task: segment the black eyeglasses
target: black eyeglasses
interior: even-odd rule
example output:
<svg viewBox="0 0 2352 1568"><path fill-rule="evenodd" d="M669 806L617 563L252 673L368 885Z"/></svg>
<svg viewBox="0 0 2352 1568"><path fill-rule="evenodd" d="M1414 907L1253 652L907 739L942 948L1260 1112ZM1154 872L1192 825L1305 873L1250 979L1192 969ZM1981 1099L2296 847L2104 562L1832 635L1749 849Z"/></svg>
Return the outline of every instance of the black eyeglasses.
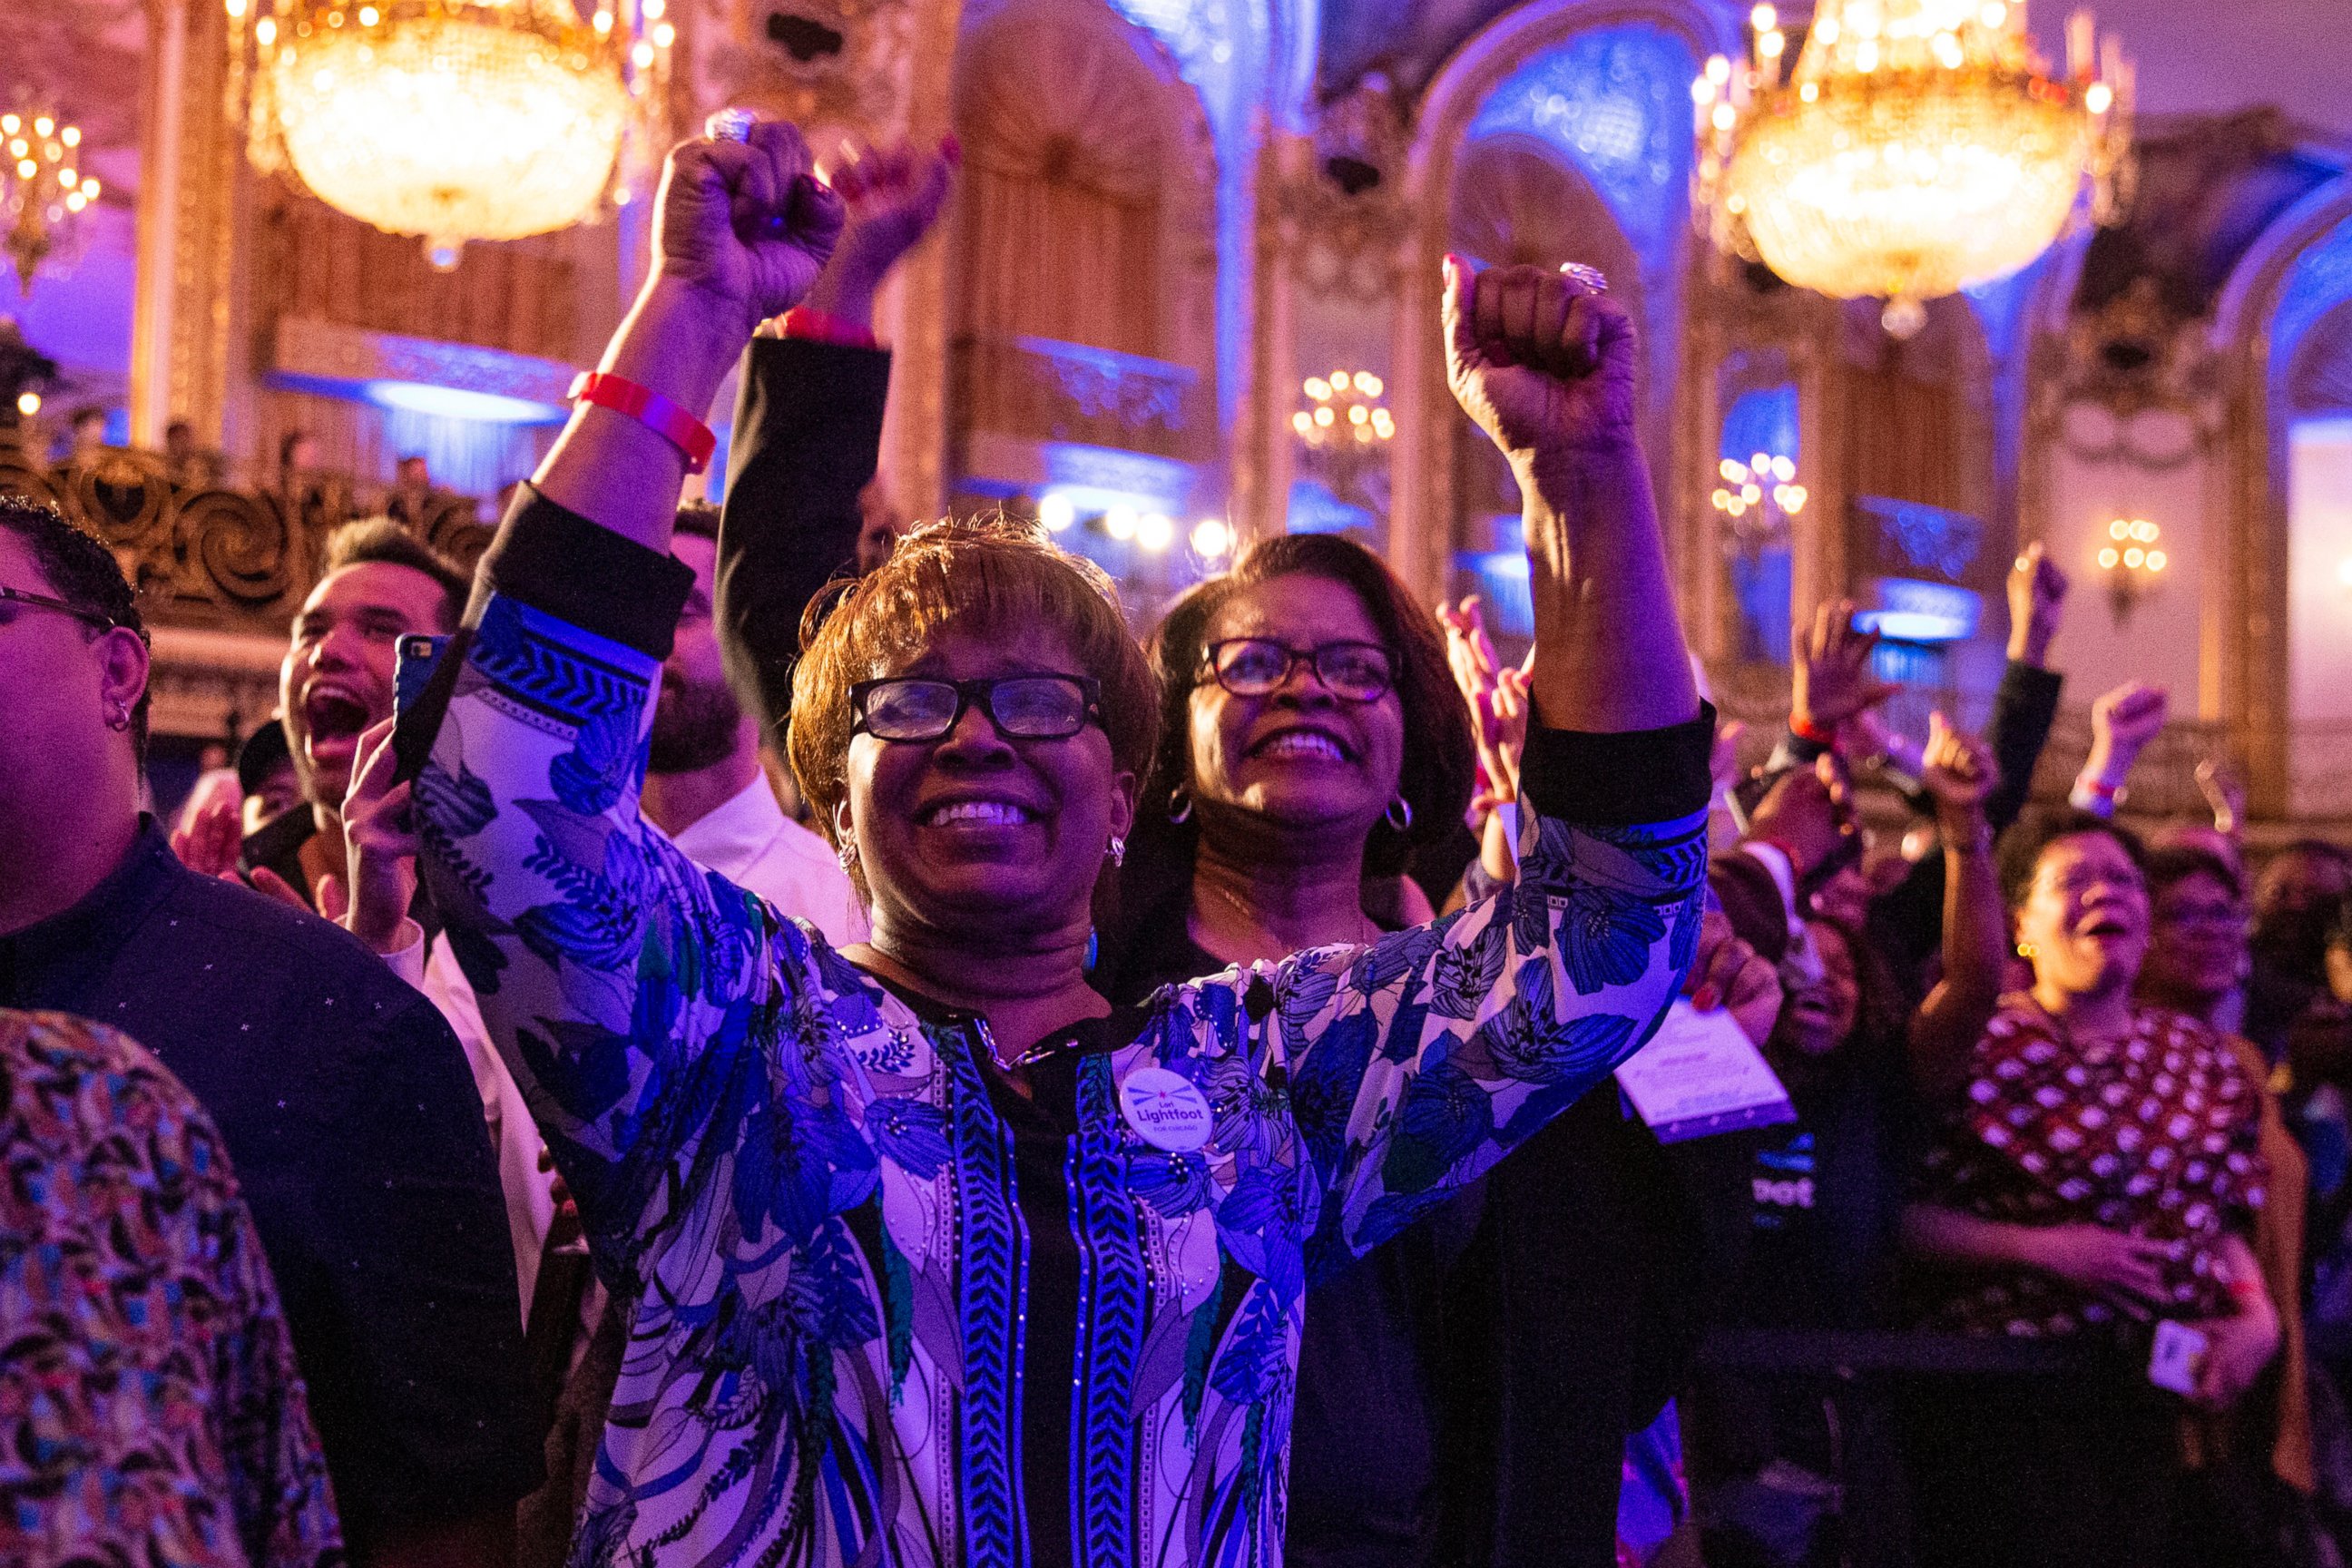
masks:
<svg viewBox="0 0 2352 1568"><path fill-rule="evenodd" d="M1394 687L1397 662L1389 648L1380 643L1349 640L1328 642L1307 648L1294 648L1269 638L1247 637L1218 641L1204 649L1203 667L1206 675L1234 695L1263 698L1283 688L1300 663L1309 663L1325 687L1343 700L1373 702Z"/></svg>
<svg viewBox="0 0 2352 1568"><path fill-rule="evenodd" d="M58 598L0 585L0 603L20 604L31 607L56 611L80 620L102 631L114 629L120 623L108 616Z"/></svg>
<svg viewBox="0 0 2352 1568"><path fill-rule="evenodd" d="M1100 723L1100 682L1089 677L1037 673L960 681L919 678L893 678L858 682L850 689L853 729L891 742L928 742L950 733L973 704L983 708L1002 738L1029 740L1061 740L1075 735L1089 722Z"/></svg>

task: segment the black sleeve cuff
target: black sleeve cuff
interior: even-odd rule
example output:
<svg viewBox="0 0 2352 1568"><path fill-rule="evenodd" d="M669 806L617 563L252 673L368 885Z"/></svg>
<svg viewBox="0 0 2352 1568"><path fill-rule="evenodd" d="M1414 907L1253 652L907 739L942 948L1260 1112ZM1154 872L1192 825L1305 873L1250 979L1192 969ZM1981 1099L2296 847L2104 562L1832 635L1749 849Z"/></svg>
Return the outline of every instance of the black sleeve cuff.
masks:
<svg viewBox="0 0 2352 1568"><path fill-rule="evenodd" d="M2021 715L2035 715L2045 723L2055 715L2063 681L2063 674L2013 660L2007 664L1995 697L1996 707L2012 707Z"/></svg>
<svg viewBox="0 0 2352 1568"><path fill-rule="evenodd" d="M1627 826L1671 821L1706 811L1712 796L1710 764L1717 719L1715 707L1703 701L1698 716L1686 723L1654 730L1612 733L1591 733L1532 727L1521 763L1520 793L1527 803L1546 817L1597 826Z"/></svg>
<svg viewBox="0 0 2352 1568"><path fill-rule="evenodd" d="M661 660L671 651L677 622L693 585L694 572L674 557L653 551L549 500L526 482L477 568L477 581L466 624L476 625L489 592L503 594L571 624Z"/></svg>

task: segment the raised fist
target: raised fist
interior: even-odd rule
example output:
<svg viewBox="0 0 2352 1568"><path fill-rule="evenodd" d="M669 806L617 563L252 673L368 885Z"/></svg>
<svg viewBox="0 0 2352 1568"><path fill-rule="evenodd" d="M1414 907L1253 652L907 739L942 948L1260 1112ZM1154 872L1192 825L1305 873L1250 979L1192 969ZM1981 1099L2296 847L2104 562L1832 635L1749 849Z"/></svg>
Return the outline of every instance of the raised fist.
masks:
<svg viewBox="0 0 2352 1568"><path fill-rule="evenodd" d="M1580 450L1622 449L1634 443L1636 350L1634 331L1622 305L1559 273L1531 266L1499 267L1475 274L1465 261L1447 256L1443 321L1448 353L1448 383L1460 405L1512 459L1570 456Z"/></svg>
<svg viewBox="0 0 2352 1568"><path fill-rule="evenodd" d="M805 297L833 251L845 222L840 197L815 177L808 151L797 128L784 121L755 122L744 142L701 138L681 143L668 155L657 201L653 239L656 268L665 279L691 287L738 322L747 340L761 321L787 310Z"/></svg>

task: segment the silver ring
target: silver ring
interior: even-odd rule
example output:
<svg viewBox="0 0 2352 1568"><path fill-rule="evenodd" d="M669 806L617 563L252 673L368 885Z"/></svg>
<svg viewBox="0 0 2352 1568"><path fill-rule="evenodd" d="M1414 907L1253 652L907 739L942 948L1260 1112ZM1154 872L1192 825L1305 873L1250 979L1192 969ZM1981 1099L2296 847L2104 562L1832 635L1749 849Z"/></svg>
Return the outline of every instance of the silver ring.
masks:
<svg viewBox="0 0 2352 1568"><path fill-rule="evenodd" d="M1597 268L1576 262L1570 262L1560 265L1559 273L1570 280L1581 286L1591 295L1602 295L1608 293L1609 284L1604 274Z"/></svg>
<svg viewBox="0 0 2352 1568"><path fill-rule="evenodd" d="M714 112L708 117L705 126L706 133L711 140L747 142L758 118L753 111L740 108L726 108Z"/></svg>

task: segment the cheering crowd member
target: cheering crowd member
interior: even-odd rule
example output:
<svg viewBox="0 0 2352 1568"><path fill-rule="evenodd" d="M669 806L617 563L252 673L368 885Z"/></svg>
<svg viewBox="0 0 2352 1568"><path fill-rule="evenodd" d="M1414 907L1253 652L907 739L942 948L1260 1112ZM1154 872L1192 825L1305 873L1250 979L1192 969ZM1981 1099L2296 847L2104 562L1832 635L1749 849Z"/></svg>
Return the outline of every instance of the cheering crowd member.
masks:
<svg viewBox="0 0 2352 1568"><path fill-rule="evenodd" d="M833 610L796 671L790 746L804 791L868 891L875 940L839 952L685 861L636 816L634 783L654 671L684 588L663 557L684 457L656 429L591 403L575 417L484 564L481 601L416 788L443 911L488 941L475 985L516 1071L530 1080L605 1272L635 1301L633 1339L585 1527L592 1542L679 1543L696 1555L890 1549L913 1561L1213 1561L1235 1549L1278 1556L1289 1390L1307 1251L1367 1249L1490 1164L1640 1044L1696 946L1709 724L1694 694L1632 437L1633 343L1622 313L1559 278L1520 269L1448 278L1447 339L1465 405L1523 466L1534 502L1538 645L1524 792L1532 809L1519 887L1456 921L1165 991L1148 1013L1114 1013L1084 982L1083 960L1095 885L1129 828L1157 705L1149 670L1097 578L1040 540L999 527L947 524L915 535ZM809 285L840 218L788 126L673 153L659 211L659 260L604 366L685 407L702 405L747 336ZM748 1420L755 1447L682 1450L677 1437Z"/></svg>
<svg viewBox="0 0 2352 1568"><path fill-rule="evenodd" d="M45 506L0 497L0 1005L73 1013L131 1034L189 1087L211 1115L236 1167L280 1294L354 1560L363 1563L432 1563L446 1552L495 1563L510 1549L512 1506L539 1471L534 1439L521 1422L520 1308L492 1152L464 1056L437 1013L347 932L285 903L184 867L137 805L147 710L147 641L130 586L110 552Z"/></svg>

